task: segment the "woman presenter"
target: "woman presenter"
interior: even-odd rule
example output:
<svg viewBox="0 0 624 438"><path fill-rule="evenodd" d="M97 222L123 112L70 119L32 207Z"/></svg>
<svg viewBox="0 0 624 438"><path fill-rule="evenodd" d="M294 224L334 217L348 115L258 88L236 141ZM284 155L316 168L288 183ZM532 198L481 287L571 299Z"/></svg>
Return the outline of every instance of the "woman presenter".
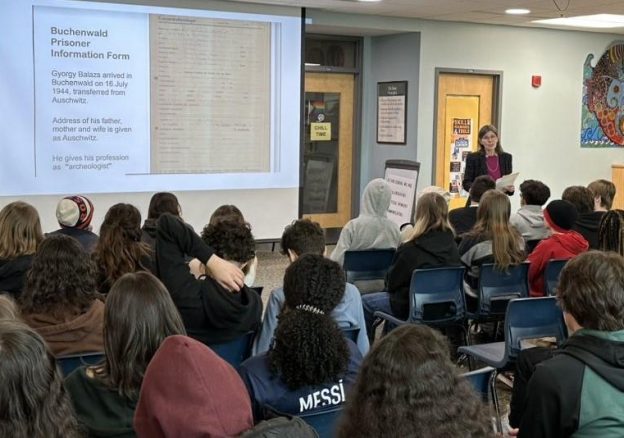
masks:
<svg viewBox="0 0 624 438"><path fill-rule="evenodd" d="M497 129L492 125L486 125L480 128L478 135L479 150L471 153L467 155L464 175L462 183L464 190L469 191L474 180L479 176L484 175L488 175L495 181L501 177L512 173L512 155L503 151L500 142ZM515 189L514 185L510 185L502 188L505 193L512 195Z"/></svg>

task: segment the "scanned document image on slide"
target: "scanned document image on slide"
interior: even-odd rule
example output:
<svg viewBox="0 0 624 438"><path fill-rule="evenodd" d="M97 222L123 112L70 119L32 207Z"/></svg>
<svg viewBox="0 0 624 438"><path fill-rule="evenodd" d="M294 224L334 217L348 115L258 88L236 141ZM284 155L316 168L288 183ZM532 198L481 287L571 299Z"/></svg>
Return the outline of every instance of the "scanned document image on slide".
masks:
<svg viewBox="0 0 624 438"><path fill-rule="evenodd" d="M149 16L150 47L151 173L225 173L270 172L271 158L270 128L271 124L271 23L206 18L154 15Z"/></svg>

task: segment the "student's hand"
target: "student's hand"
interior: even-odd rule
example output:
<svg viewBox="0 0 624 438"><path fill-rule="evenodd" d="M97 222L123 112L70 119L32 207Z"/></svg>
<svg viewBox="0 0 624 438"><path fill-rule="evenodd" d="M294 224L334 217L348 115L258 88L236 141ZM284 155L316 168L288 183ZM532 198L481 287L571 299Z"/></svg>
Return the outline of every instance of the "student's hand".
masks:
<svg viewBox="0 0 624 438"><path fill-rule="evenodd" d="M213 254L209 259L206 265L209 274L225 288L231 291L239 291L244 284L244 275L241 269L217 256Z"/></svg>
<svg viewBox="0 0 624 438"><path fill-rule="evenodd" d="M508 185L503 188L506 193L511 193L515 192L515 186L513 185Z"/></svg>
<svg viewBox="0 0 624 438"><path fill-rule="evenodd" d="M519 429L517 428L513 429L510 429L508 432L508 436L513 437L517 437L519 433Z"/></svg>

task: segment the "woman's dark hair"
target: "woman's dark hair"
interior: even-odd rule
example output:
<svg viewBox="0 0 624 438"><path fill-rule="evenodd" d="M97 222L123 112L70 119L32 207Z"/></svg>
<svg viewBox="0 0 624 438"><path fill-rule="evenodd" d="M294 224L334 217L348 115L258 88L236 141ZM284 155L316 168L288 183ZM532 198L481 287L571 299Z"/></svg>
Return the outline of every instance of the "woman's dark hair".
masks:
<svg viewBox="0 0 624 438"><path fill-rule="evenodd" d="M201 237L204 242L213 249L218 256L226 260L242 263L246 263L255 257L255 242L249 224L237 220L225 219L216 222L215 224L209 224L205 226L202 232Z"/></svg>
<svg viewBox="0 0 624 438"><path fill-rule="evenodd" d="M400 437L489 437L494 436L485 407L466 380L460 376L457 369L450 360L448 344L444 336L427 326L409 324L394 330L377 344L365 358L356 382L349 396L339 429L338 437L378 437L390 435Z"/></svg>
<svg viewBox="0 0 624 438"><path fill-rule="evenodd" d="M593 211L594 205L593 197L591 192L588 188L581 186L570 186L565 189L562 195L562 200L568 201L574 205L580 215L581 214L588 213Z"/></svg>
<svg viewBox="0 0 624 438"><path fill-rule="evenodd" d="M547 201L550 196L550 191L549 187L542 182L537 180L526 180L521 183L520 188L520 193L526 205L534 205L543 206Z"/></svg>
<svg viewBox="0 0 624 438"><path fill-rule="evenodd" d="M581 327L588 329L608 332L624 330L624 257L613 252L594 251L583 253L568 261L561 272L560 280L557 290L557 297L562 309L573 316Z"/></svg>
<svg viewBox="0 0 624 438"><path fill-rule="evenodd" d="M157 220L163 213L169 213L175 216L180 216L180 206L177 197L173 193L167 192L158 192L152 196L148 209L148 215L147 219Z"/></svg>
<svg viewBox="0 0 624 438"><path fill-rule="evenodd" d="M101 292L106 293L115 281L123 275L130 272L135 272L139 270L149 270L144 264L145 260L149 262L150 252L149 246L141 241L142 233L141 228L141 215L137 208L129 204L120 203L112 206L108 211L101 226L99 239L93 254L93 258L98 269L98 275L97 282Z"/></svg>
<svg viewBox="0 0 624 438"><path fill-rule="evenodd" d="M63 380L56 366L55 360L40 335L24 324L17 321L5 320L0 323L0 436L16 438L72 438L82 436L68 395L63 386Z"/></svg>
<svg viewBox="0 0 624 438"><path fill-rule="evenodd" d="M613 251L619 253L620 255L624 255L624 210L617 209L607 211L603 216L600 223L598 233L598 246L601 251Z"/></svg>
<svg viewBox="0 0 624 438"><path fill-rule="evenodd" d="M95 375L110 388L118 392L121 396L136 402L147 366L163 340L170 335L186 334L181 317L166 288L155 276L146 272L127 273L114 283L107 297L104 315L104 337L105 359L102 365L94 368Z"/></svg>
<svg viewBox="0 0 624 438"><path fill-rule="evenodd" d="M480 151L484 151L484 147L481 143L481 141L488 133L492 132L497 136L498 140L495 149L496 154L501 154L503 151L500 141L500 136L497 129L494 125L488 124L490 125L485 125L481 127L478 133L478 142Z"/></svg>
<svg viewBox="0 0 624 438"><path fill-rule="evenodd" d="M209 225L213 225L221 221L238 221L245 224L245 220L243 215L239 208L234 205L220 205L212 214L209 221Z"/></svg>
<svg viewBox="0 0 624 438"><path fill-rule="evenodd" d="M330 314L343 298L345 289L344 271L337 263L318 255L306 254L297 259L287 268L284 279L285 308L280 315L274 337L275 341L273 349L269 351L270 368L275 375L279 375L290 389L295 389L309 385L317 385L334 380L347 370L350 353L345 338Z"/></svg>
<svg viewBox="0 0 624 438"><path fill-rule="evenodd" d="M32 266L28 273L23 291L20 297L21 310L23 314L48 314L60 319L67 315L78 315L86 312L100 295L96 292L95 275L95 269L93 263L78 241L71 237L59 234L46 237L39 246L38 250L33 259Z"/></svg>

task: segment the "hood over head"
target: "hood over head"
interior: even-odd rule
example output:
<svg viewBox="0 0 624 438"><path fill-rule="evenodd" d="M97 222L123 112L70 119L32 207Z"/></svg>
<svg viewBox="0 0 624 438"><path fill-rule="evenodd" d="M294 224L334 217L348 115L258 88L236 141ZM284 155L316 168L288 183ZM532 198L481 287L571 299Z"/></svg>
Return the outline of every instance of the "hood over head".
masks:
<svg viewBox="0 0 624 438"><path fill-rule="evenodd" d="M378 178L369 182L365 188L364 191L361 202L361 215L368 215L380 217L386 217L388 209L390 205L391 197L391 187L384 179Z"/></svg>
<svg viewBox="0 0 624 438"><path fill-rule="evenodd" d="M139 438L162 438L183 437L187 438L235 436L253 427L251 402L244 384L236 371L207 346L186 336L174 335L165 339L149 364L145 374L134 418L134 427Z"/></svg>

